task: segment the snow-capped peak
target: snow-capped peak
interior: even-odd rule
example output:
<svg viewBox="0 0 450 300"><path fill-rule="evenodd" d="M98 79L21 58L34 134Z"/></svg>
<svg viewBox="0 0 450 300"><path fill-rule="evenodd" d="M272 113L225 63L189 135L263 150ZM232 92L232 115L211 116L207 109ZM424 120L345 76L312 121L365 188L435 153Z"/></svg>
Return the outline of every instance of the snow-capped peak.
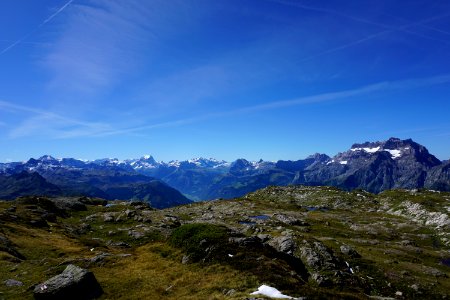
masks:
<svg viewBox="0 0 450 300"><path fill-rule="evenodd" d="M222 160L223 161L220 161L214 158L207 158L199 157L197 158L193 158L186 161L189 162L187 163L196 165L198 167L216 168L222 166L223 166L228 163L227 162Z"/></svg>
<svg viewBox="0 0 450 300"><path fill-rule="evenodd" d="M98 159L93 161L94 163L102 165L112 165L110 166L122 164L125 162L115 158L105 158L103 159Z"/></svg>
<svg viewBox="0 0 450 300"><path fill-rule="evenodd" d="M390 153L392 159L396 159L401 157L404 151L409 150L409 147L402 148L398 149L387 149L380 147L382 146L378 146L376 147L367 147L361 148L359 147L355 148L351 148L350 151L354 152L363 151L367 153L372 154L381 151L385 151Z"/></svg>
<svg viewBox="0 0 450 300"><path fill-rule="evenodd" d="M44 155L42 156L37 160L42 161L61 161L61 159L57 159L49 155Z"/></svg>

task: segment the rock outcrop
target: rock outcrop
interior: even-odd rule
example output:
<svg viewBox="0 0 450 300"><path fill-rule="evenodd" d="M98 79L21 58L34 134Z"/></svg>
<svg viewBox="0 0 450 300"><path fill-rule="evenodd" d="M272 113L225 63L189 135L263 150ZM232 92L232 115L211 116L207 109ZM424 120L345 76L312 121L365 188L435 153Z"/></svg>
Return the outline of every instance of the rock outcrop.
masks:
<svg viewBox="0 0 450 300"><path fill-rule="evenodd" d="M66 299L64 300L94 299L100 296L103 292L93 273L85 269L80 268L74 265L68 265L62 273L51 278L43 283L37 285L34 289L34 297L38 300L49 300Z"/></svg>

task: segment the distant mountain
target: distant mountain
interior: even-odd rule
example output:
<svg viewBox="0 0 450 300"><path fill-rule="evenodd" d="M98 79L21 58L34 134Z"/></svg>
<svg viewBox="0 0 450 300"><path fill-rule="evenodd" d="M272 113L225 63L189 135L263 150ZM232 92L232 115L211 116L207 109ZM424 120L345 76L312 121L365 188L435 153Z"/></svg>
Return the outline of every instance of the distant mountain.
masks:
<svg viewBox="0 0 450 300"><path fill-rule="evenodd" d="M315 154L310 156L305 159L301 160L293 161L283 161L281 160L276 163L276 168L290 172L294 172L303 171L307 169L308 168L312 168L318 165L329 162L330 161L330 157L328 155L324 154L317 153Z"/></svg>
<svg viewBox="0 0 450 300"><path fill-rule="evenodd" d="M424 186L430 189L444 191L450 191L450 160L446 160L440 165L436 166L429 171L426 178Z"/></svg>
<svg viewBox="0 0 450 300"><path fill-rule="evenodd" d="M57 195L74 196L84 196L99 197L110 200L116 199L129 200L135 199L148 201L155 208L161 208L190 203L191 201L175 189L163 182L152 177L140 174L127 165L120 166L119 161L107 160L101 160L93 162L87 162L69 158L57 159L47 155L36 159L31 159L21 164L11 164L11 167L3 165L3 174L0 178L0 188L2 188L0 199L12 199L18 196L29 195L44 195L53 196Z"/></svg>
<svg viewBox="0 0 450 300"><path fill-rule="evenodd" d="M425 182L429 172L435 167L441 165L441 162L435 157L429 153L425 147L416 143L411 140L401 140L396 138L392 138L382 142L368 142L361 144L355 144L347 151L339 154L334 157L324 165L320 165L301 172L293 183L300 184L313 184L330 185L339 187L348 190L359 188L377 193L387 189L398 188L406 188L408 189L426 187Z"/></svg>
<svg viewBox="0 0 450 300"><path fill-rule="evenodd" d="M306 158L294 161L249 161L242 158L232 162L228 162L211 158L198 158L182 161L177 160L168 162L156 161L150 154L137 159L120 160L113 158L108 158L91 161L84 161L71 158L56 159L48 155L22 162L0 164L0 173L8 175L24 172L37 172L51 184L56 185L69 195L86 194L110 199L115 198L148 198L152 195L157 195L162 186L155 187L155 180L159 180L178 190L191 199L200 200L237 197L270 185L288 185L292 184L336 186L346 190L361 189L376 193L393 188L403 188L410 189L423 187L438 190L450 191L450 161L441 162L423 146L409 139L391 138L385 141L360 143L352 145L350 149L331 157L324 154L317 153ZM158 202L167 204L171 201L180 204L189 200L178 196L171 200L163 199ZM153 186L156 190L148 191L147 186Z"/></svg>
<svg viewBox="0 0 450 300"><path fill-rule="evenodd" d="M37 173L29 173L24 171L19 173L11 175L4 175L0 174L0 199L14 199L21 196L37 194L39 195L52 196L60 195L62 193L61 189L57 186L50 183L47 180Z"/></svg>

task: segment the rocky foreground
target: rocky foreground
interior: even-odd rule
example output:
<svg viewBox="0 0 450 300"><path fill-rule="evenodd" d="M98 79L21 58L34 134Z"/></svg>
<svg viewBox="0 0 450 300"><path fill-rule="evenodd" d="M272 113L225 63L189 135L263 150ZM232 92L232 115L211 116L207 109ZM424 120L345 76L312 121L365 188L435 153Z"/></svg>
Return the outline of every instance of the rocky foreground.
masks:
<svg viewBox="0 0 450 300"><path fill-rule="evenodd" d="M285 295L300 299L448 299L450 292L450 193L421 190L392 190L376 195L361 191L346 192L327 187L290 186L286 187L269 187L234 200L221 200L198 203L161 210L153 209L143 202L106 201L94 198L59 198L27 197L9 201L0 201L0 299L70 299L222 299L266 299L262 295L251 294L263 286L275 287Z"/></svg>

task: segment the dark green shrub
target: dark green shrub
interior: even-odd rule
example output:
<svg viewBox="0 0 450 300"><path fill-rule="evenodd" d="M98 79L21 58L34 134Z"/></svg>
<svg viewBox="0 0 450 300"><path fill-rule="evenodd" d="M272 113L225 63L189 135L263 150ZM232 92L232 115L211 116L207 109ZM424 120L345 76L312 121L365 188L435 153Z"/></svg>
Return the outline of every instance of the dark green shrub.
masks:
<svg viewBox="0 0 450 300"><path fill-rule="evenodd" d="M228 233L226 228L221 226L209 224L198 223L194 224L189 224L183 225L174 230L170 238L170 242L173 246L181 248L195 261L199 260L205 257L212 249L219 248L228 244Z"/></svg>

